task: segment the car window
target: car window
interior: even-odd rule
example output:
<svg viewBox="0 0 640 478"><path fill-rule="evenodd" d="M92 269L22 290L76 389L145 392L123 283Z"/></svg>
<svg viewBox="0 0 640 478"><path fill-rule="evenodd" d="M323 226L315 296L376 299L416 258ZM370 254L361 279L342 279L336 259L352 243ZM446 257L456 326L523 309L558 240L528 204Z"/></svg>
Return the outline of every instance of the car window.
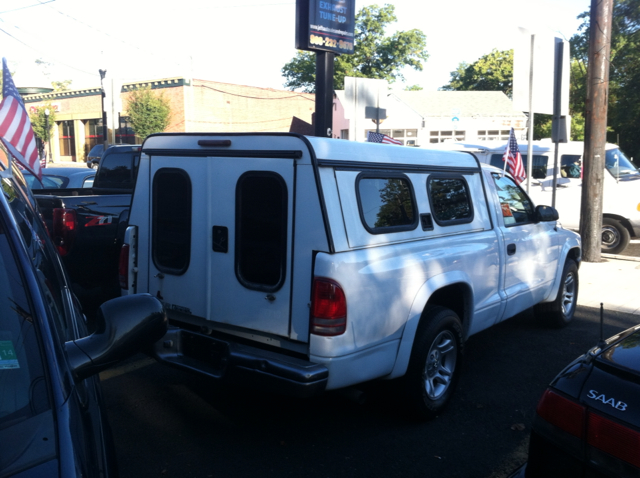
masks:
<svg viewBox="0 0 640 478"><path fill-rule="evenodd" d="M82 186L82 188L91 188L93 185L95 177L95 174L84 179Z"/></svg>
<svg viewBox="0 0 640 478"><path fill-rule="evenodd" d="M104 148L104 145L95 145L90 151L88 155L89 156L93 157L97 156L101 156L102 153Z"/></svg>
<svg viewBox="0 0 640 478"><path fill-rule="evenodd" d="M497 173L492 173L500 203L505 226L509 227L533 222L535 217L533 205L528 197L520 187L509 177L505 175Z"/></svg>
<svg viewBox="0 0 640 478"><path fill-rule="evenodd" d="M472 222L473 218L473 210L471 198L468 185L463 177L449 177L442 175L431 175L427 182L427 188L433 214L433 216L437 223L442 226L459 224Z"/></svg>
<svg viewBox="0 0 640 478"><path fill-rule="evenodd" d="M10 244L6 221L0 220L0 430L12 427L42 412L51 408L46 387L44 367L31 305L24 277L15 258L15 253Z"/></svg>
<svg viewBox="0 0 640 478"><path fill-rule="evenodd" d="M547 175L548 161L548 157L544 155L533 155L532 172L532 177L535 179L545 179ZM505 169L505 164L503 160L503 154L493 154L490 159L490 164L501 169ZM521 154L524 169L527 170L528 164L527 154Z"/></svg>
<svg viewBox="0 0 640 478"><path fill-rule="evenodd" d="M107 188L133 188L132 165L135 159L133 151L115 152L108 153L101 159L100 168L100 186Z"/></svg>
<svg viewBox="0 0 640 478"><path fill-rule="evenodd" d="M372 173L361 173L356 180L356 188L361 219L363 224L367 231L373 234L379 234L412 230L417 227L418 219L413 190L410 181L406 175L386 172Z"/></svg>
<svg viewBox="0 0 640 478"><path fill-rule="evenodd" d="M65 280L62 274L62 266L51 242L46 240L47 234L40 218L31 207L28 207L22 199L17 197L21 193L15 189L9 180L3 178L2 183L3 191L11 207L30 260L35 268L41 291L58 334L61 342L74 339L74 330L69 311L70 304L66 304L65 293Z"/></svg>

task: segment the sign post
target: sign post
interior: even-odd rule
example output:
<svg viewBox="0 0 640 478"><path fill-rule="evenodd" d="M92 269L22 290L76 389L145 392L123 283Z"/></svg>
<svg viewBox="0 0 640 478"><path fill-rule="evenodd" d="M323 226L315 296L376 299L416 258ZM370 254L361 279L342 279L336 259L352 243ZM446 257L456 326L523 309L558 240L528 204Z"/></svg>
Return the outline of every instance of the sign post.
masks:
<svg viewBox="0 0 640 478"><path fill-rule="evenodd" d="M354 50L355 8L355 0L330 0L326 1L312 0L297 0L296 7L296 49L316 52L316 108L315 131L316 136L327 137L332 137L333 95L333 62L336 54L352 54Z"/></svg>

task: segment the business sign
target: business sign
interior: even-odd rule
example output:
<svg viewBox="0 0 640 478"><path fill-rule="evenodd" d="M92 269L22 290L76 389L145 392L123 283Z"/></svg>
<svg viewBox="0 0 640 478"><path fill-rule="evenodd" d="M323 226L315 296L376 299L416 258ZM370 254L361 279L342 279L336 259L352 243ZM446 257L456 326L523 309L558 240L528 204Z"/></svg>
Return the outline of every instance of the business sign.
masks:
<svg viewBox="0 0 640 478"><path fill-rule="evenodd" d="M355 0L334 0L330 1L308 0L297 0L296 19L296 48L300 50L315 51L325 51L340 54L352 54L354 50L355 6Z"/></svg>

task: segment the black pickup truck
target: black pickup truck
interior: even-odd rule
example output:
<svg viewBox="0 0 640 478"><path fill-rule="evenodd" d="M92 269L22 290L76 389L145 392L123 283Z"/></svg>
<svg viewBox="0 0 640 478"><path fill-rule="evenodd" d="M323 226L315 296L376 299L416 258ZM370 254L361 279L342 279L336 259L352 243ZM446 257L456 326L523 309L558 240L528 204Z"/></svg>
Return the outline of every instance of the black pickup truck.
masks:
<svg viewBox="0 0 640 478"><path fill-rule="evenodd" d="M59 189L34 191L41 213L56 247L66 267L78 298L86 310L91 311L105 301L120 295L118 280L118 257L127 222L140 154L140 145L113 145L106 150L101 159L92 188Z"/></svg>

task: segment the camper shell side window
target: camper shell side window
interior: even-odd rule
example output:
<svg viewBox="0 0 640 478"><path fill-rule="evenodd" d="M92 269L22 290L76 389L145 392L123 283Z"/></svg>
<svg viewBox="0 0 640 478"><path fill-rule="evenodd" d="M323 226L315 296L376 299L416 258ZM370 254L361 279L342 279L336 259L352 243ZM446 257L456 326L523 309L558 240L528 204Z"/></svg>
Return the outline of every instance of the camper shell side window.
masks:
<svg viewBox="0 0 640 478"><path fill-rule="evenodd" d="M441 226L446 226L469 223L473 221L474 216L474 212L468 184L462 175L438 174L431 174L427 180L427 190L433 216L437 224Z"/></svg>
<svg viewBox="0 0 640 478"><path fill-rule="evenodd" d="M371 234L382 234L413 230L418 226L418 217L415 196L411 182L407 176L401 173L383 171L377 172L361 172L356 179L356 194L361 221L366 230Z"/></svg>

